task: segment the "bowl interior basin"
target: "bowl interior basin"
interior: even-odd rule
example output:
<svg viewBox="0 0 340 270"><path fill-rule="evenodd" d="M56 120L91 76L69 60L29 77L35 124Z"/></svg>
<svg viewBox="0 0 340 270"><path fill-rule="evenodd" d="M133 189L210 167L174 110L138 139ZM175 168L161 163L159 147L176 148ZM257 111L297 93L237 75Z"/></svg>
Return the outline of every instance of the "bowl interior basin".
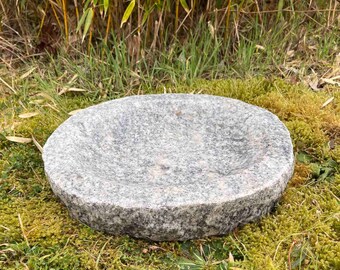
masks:
<svg viewBox="0 0 340 270"><path fill-rule="evenodd" d="M44 148L45 169L53 187L62 190L66 190L83 199L106 203L113 203L126 207L139 206L159 207L208 202L213 203L220 200L230 200L255 192L260 189L275 184L275 180L280 178L290 160L291 144L288 131L276 116L265 110L236 100L203 95L151 95L120 99L103 103L84 110L69 118L51 135Z"/></svg>

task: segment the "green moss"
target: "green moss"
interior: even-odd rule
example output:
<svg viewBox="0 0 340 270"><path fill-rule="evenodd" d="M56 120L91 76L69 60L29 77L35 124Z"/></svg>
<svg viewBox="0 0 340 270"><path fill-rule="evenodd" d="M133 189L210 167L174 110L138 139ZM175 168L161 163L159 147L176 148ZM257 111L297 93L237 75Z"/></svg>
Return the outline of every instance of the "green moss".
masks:
<svg viewBox="0 0 340 270"><path fill-rule="evenodd" d="M32 143L24 145L7 141L4 136L11 135L28 137L32 135L42 144L59 124L68 117L68 112L103 101L95 96L58 96L50 91L47 92L54 101L44 99L42 104L29 103L38 98L32 95L12 96L1 100L1 110L5 120L0 140L0 211L1 215L0 230L0 269L9 269L53 269L175 269L189 262L201 269L227 269L228 265L245 269L286 269L290 266L294 269L336 269L340 267L340 244L339 201L340 119L339 93L312 92L300 85L292 86L281 80L258 78L248 80L227 80L211 81L197 80L191 87L185 86L166 90L173 92L200 93L218 95L235 98L266 108L276 114L287 126L290 131L296 153L307 157L303 163L297 161L294 175L275 211L257 222L249 224L228 235L181 243L152 243L124 236L114 237L97 232L69 217L67 210L53 194L45 177L40 152ZM40 115L27 119L20 119L17 115L28 111L39 111ZM332 170L323 177L315 177L315 166L320 173L330 166ZM325 108L320 108L330 95L335 95L335 100ZM328 146L331 139L335 145L332 149ZM227 261L231 254L235 262ZM11 130L12 123L18 124ZM145 94L156 92L146 90Z"/></svg>

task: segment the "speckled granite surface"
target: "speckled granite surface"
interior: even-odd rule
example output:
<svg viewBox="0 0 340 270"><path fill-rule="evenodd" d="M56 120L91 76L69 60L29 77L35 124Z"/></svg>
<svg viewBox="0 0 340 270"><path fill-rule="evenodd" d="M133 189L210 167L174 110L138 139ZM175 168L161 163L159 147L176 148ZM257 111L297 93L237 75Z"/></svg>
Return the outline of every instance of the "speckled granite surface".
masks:
<svg viewBox="0 0 340 270"><path fill-rule="evenodd" d="M103 103L81 111L64 122L49 138L44 147L43 157L46 174L54 192L67 206L72 216L94 228L114 235L127 234L135 237L156 240L183 240L227 233L239 225L253 220L269 212L281 195L293 173L294 161L292 145L288 130L276 116L266 110L233 99L204 95L166 94L127 97Z"/></svg>

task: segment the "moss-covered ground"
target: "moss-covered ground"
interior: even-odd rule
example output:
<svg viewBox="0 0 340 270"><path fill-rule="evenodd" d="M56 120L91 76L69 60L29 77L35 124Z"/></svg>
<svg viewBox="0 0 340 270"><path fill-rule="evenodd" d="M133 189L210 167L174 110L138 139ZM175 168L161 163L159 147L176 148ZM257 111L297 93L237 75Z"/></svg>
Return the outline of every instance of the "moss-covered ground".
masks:
<svg viewBox="0 0 340 270"><path fill-rule="evenodd" d="M122 95L101 95L100 91L84 92L70 91L59 96L54 85L40 80L38 76L24 74L19 84L12 84L12 91L7 89L0 97L0 241L0 269L221 269L340 269L340 208L339 201L340 189L340 92L335 88L318 92L314 92L299 85L290 85L279 79L263 79L210 81L198 80L191 86L168 87L157 91L146 91L139 94L146 94L158 92L180 92L210 94L236 98L266 108L277 115L286 125L290 131L296 156L295 172L280 202L274 212L259 221L240 228L225 236L182 242L150 242L131 238L127 236L115 237L98 232L70 218L66 209L52 192L45 176L40 152L36 143L43 144L56 127L69 117L69 112ZM38 142L21 143L13 142L9 136L33 138ZM335 97L327 106L322 106L330 97Z"/></svg>

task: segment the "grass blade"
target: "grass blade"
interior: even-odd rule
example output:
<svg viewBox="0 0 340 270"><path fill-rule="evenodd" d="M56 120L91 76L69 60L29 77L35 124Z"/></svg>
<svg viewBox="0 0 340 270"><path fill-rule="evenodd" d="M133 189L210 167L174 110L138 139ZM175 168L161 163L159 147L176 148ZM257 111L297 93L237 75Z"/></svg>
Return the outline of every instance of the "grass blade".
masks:
<svg viewBox="0 0 340 270"><path fill-rule="evenodd" d="M26 119L24 118L29 118L39 115L39 112L30 112L28 113L24 113L19 115L19 118Z"/></svg>
<svg viewBox="0 0 340 270"><path fill-rule="evenodd" d="M10 141L13 142L21 143L26 144L31 142L32 140L31 138L27 138L14 136L6 136L5 138Z"/></svg>
<svg viewBox="0 0 340 270"><path fill-rule="evenodd" d="M180 2L182 6L187 13L189 13L190 10L188 5L185 0L180 0Z"/></svg>
<svg viewBox="0 0 340 270"><path fill-rule="evenodd" d="M83 42L88 31L90 26L91 26L94 14L93 8L90 8L88 11L88 13L86 17L84 28L84 34L83 32L82 42Z"/></svg>
<svg viewBox="0 0 340 270"><path fill-rule="evenodd" d="M121 22L121 28L124 25L131 15L133 10L135 6L135 0L132 0L126 9L123 15Z"/></svg>

